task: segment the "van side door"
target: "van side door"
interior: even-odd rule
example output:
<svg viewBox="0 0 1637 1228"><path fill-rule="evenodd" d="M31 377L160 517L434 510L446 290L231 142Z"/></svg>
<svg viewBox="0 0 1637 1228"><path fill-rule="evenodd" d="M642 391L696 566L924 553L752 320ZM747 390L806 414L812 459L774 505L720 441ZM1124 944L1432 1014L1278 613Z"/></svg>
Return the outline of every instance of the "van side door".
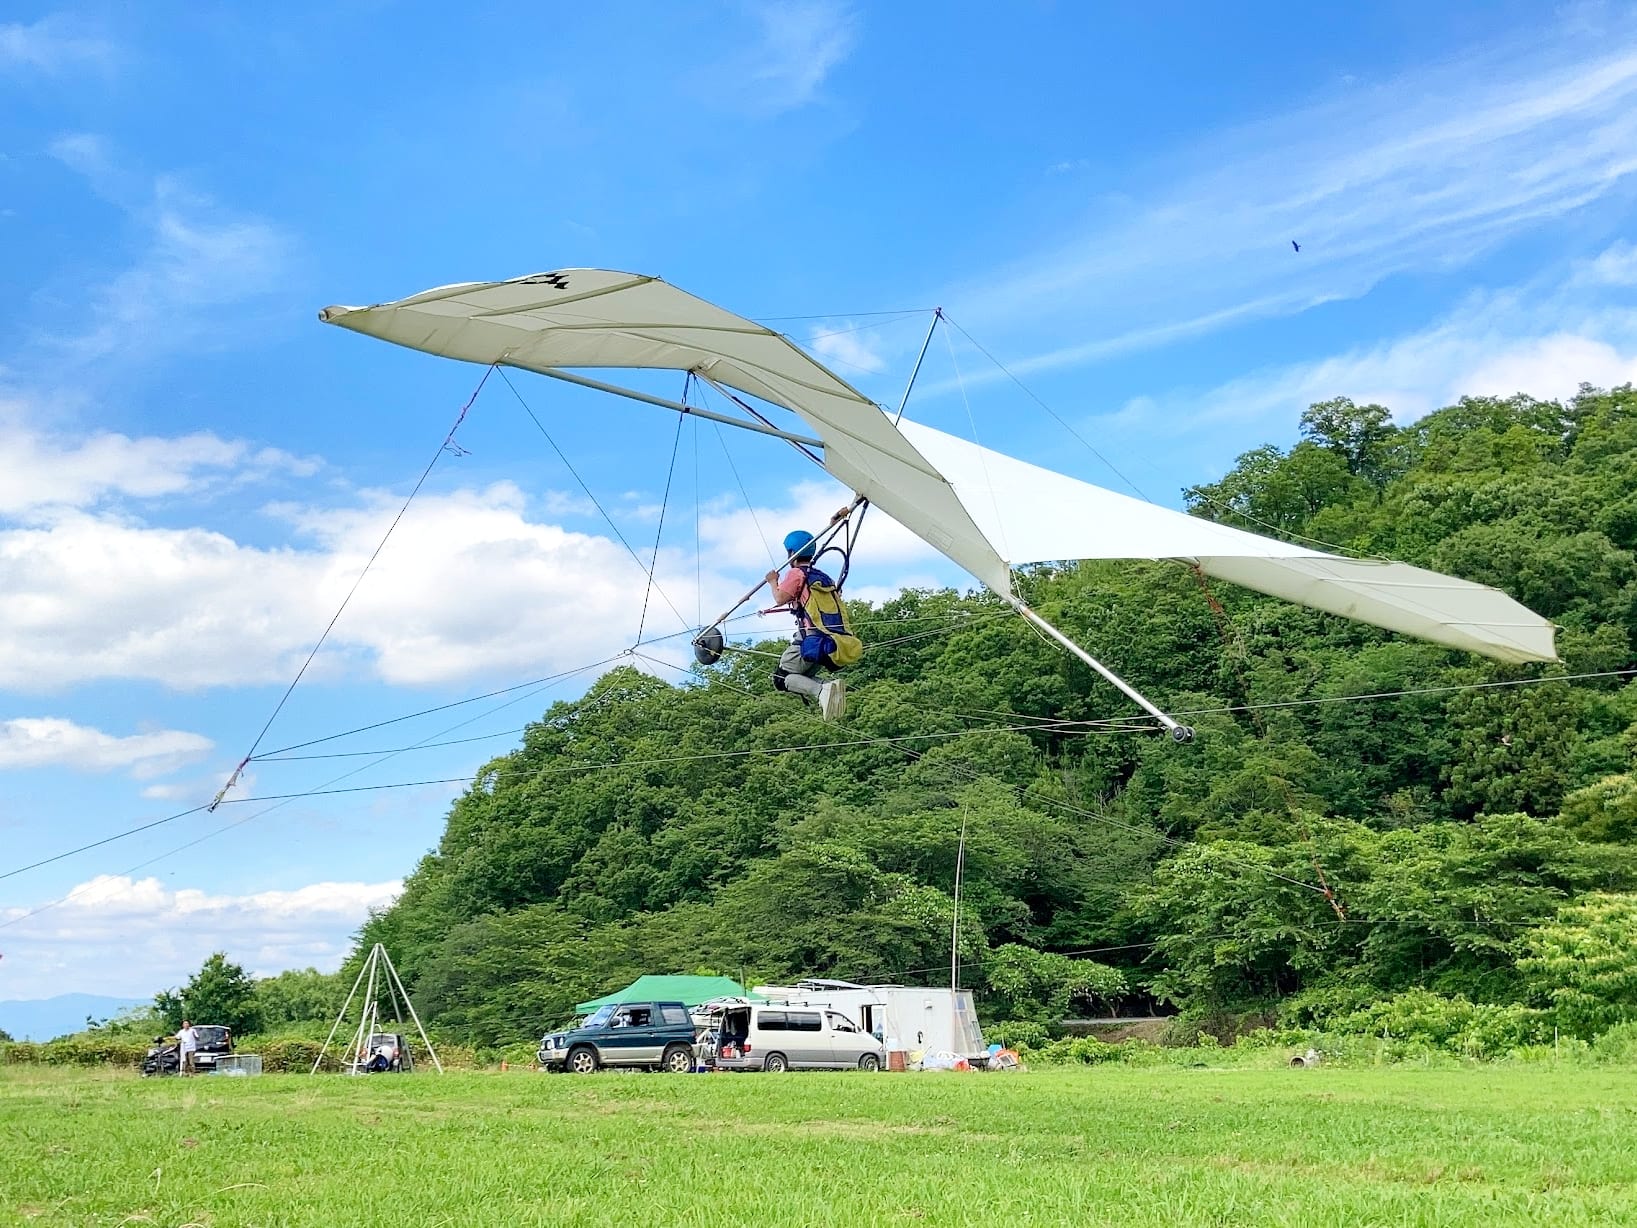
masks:
<svg viewBox="0 0 1637 1228"><path fill-rule="evenodd" d="M831 1065L833 1060L822 1012L818 1009L792 1009L786 1011L787 1041L786 1052L793 1067L822 1068Z"/></svg>
<svg viewBox="0 0 1637 1228"><path fill-rule="evenodd" d="M873 1036L863 1030L851 1020L838 1012L828 1011L825 1015L826 1034L828 1038L832 1065L844 1069L855 1068L866 1053L879 1053L880 1046Z"/></svg>

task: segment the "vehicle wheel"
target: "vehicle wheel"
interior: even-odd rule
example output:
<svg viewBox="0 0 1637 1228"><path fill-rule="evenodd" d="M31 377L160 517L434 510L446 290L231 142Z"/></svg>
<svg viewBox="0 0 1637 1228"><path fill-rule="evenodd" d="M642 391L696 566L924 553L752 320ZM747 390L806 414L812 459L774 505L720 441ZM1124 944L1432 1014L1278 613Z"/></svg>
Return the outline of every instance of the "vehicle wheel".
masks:
<svg viewBox="0 0 1637 1228"><path fill-rule="evenodd" d="M771 1073L785 1073L789 1068L786 1056L781 1053L770 1053L764 1060L763 1071Z"/></svg>
<svg viewBox="0 0 1637 1228"><path fill-rule="evenodd" d="M586 1074L595 1072L599 1067L598 1057L594 1049L588 1046L582 1046L571 1051L566 1060L565 1067L569 1072L579 1074Z"/></svg>
<svg viewBox="0 0 1637 1228"><path fill-rule="evenodd" d="M685 1045L675 1045L665 1050L660 1069L669 1073L690 1073L695 1065L692 1053Z"/></svg>
<svg viewBox="0 0 1637 1228"><path fill-rule="evenodd" d="M864 1054L859 1058L858 1068L863 1071L873 1073L878 1072L881 1067L881 1061L879 1056L875 1054Z"/></svg>

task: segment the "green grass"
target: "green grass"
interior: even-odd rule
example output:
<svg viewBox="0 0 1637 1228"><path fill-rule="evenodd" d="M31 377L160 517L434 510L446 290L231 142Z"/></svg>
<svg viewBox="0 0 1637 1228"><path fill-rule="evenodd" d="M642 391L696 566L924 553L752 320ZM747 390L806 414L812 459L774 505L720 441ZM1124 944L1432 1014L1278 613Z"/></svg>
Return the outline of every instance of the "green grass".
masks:
<svg viewBox="0 0 1637 1228"><path fill-rule="evenodd" d="M9 1068L0 1072L0 1222L45 1225L484 1225L848 1225L877 1224L1452 1225L1637 1223L1637 1071L1578 1068L1211 1070L1102 1067L1018 1074L716 1076L475 1074L142 1081L123 1074Z"/></svg>

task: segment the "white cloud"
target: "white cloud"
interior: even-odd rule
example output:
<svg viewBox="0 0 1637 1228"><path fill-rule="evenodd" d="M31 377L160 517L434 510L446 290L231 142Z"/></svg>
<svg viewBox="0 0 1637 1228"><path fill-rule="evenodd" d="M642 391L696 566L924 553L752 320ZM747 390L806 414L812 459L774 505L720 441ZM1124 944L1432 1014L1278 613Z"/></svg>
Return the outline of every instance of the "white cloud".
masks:
<svg viewBox="0 0 1637 1228"><path fill-rule="evenodd" d="M169 772L208 753L215 746L209 738L183 731L165 730L118 736L62 718L41 717L0 720L0 770L15 768L64 767L77 771L100 772L128 769L139 778L148 778Z"/></svg>
<svg viewBox="0 0 1637 1228"><path fill-rule="evenodd" d="M841 323L834 328L815 330L810 339L810 347L821 359L850 368L855 372L875 374L885 370L887 366L885 358L866 341L857 328L850 321ZM844 372L843 378L857 378Z"/></svg>
<svg viewBox="0 0 1637 1228"><path fill-rule="evenodd" d="M107 68L114 60L114 47L108 40L85 29L73 19L62 15L51 15L29 24L16 22L0 24L0 71L25 69L53 75L75 64Z"/></svg>
<svg viewBox="0 0 1637 1228"><path fill-rule="evenodd" d="M1637 164L1637 43L1623 26L1590 49L1574 35L1548 29L1529 45L1418 72L1404 79L1350 88L1334 99L1217 138L1148 172L1149 184L1088 202L1088 216L1076 235L943 298L957 318L988 333L1014 328L1037 348L1008 363L1018 373L1073 366L1127 350L1151 348L1258 316L1298 312L1323 302L1362 295L1394 272L1457 267L1496 243L1628 188Z"/></svg>
<svg viewBox="0 0 1637 1228"><path fill-rule="evenodd" d="M101 678L140 679L182 689L287 681L354 582L398 506L397 497L375 492L343 507L287 506L277 509L302 543L262 549L203 528L154 527L93 511L59 510L33 524L0 530L0 688L39 693ZM532 519L528 500L513 483L497 484L418 498L341 618L315 668L318 677L372 674L391 684L410 685L560 672L615 655L636 641L646 577L618 541ZM792 485L788 504L751 511L721 499L707 506L700 525L704 567L697 567L691 546L665 546L659 553L658 587L648 603L645 636L669 635L721 609L769 566L769 550L797 525L817 532L849 495L835 483L804 480ZM867 519L861 583L889 582L898 568L932 559L930 548L878 511Z"/></svg>
<svg viewBox="0 0 1637 1228"><path fill-rule="evenodd" d="M318 469L317 461L201 432L179 437L131 437L110 431L64 438L41 434L20 423L30 406L20 401L0 401L0 453L8 457L8 477L0 489L0 517L21 517L52 508L84 508L114 497L149 499L204 491L222 483L250 483L276 472L306 477Z"/></svg>
<svg viewBox="0 0 1637 1228"><path fill-rule="evenodd" d="M5 960L0 965L0 998L27 999L74 991L142 998L186 980L213 951L221 950L254 975L270 975L291 968L310 966L333 971L350 947L349 936L373 910L387 906L401 890L402 883L321 882L291 890L274 890L238 895L166 887L159 879L101 875L77 886L62 903L21 921L29 907L0 908L0 924L18 922L0 931Z"/></svg>

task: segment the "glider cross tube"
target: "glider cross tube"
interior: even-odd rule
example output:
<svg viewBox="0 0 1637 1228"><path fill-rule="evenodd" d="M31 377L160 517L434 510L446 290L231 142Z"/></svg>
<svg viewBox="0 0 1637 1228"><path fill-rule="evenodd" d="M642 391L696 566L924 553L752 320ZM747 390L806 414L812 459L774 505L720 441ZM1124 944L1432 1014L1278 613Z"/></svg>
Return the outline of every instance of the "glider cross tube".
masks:
<svg viewBox="0 0 1637 1228"><path fill-rule="evenodd" d="M559 380L692 416L778 438L809 447L820 448L824 446L822 440L783 431L775 427L718 413L676 401L552 368L531 368L523 368Z"/></svg>

